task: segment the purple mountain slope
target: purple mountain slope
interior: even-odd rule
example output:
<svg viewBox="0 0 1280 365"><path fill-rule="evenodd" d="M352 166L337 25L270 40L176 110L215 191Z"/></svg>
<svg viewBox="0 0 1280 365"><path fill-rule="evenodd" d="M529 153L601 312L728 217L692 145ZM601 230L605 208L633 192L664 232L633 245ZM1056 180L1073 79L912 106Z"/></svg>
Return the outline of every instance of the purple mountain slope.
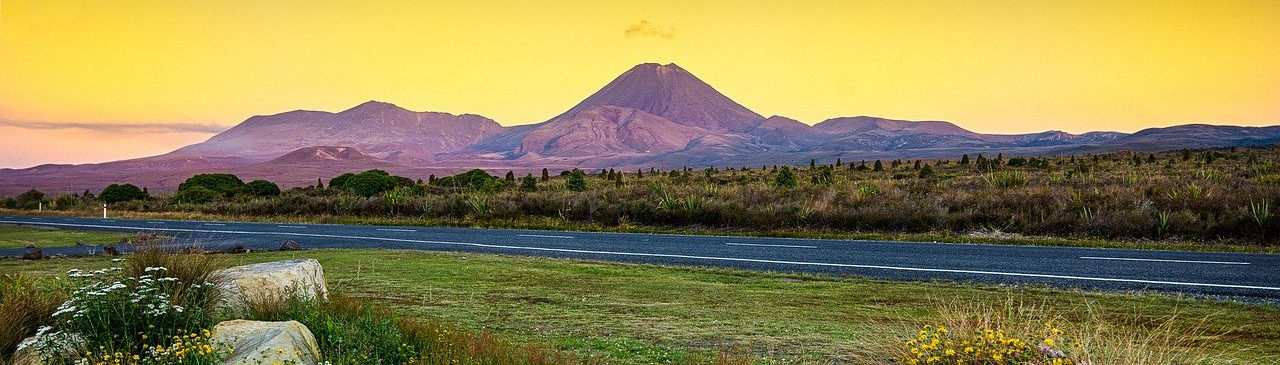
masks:
<svg viewBox="0 0 1280 365"><path fill-rule="evenodd" d="M743 166L808 163L809 159L849 161L902 158L956 158L962 154L1047 155L1131 150L1144 152L1192 148L1280 144L1280 127L1244 127L1197 124L1148 129L1134 133L1092 132L1077 135L1058 131L1010 135L976 133L946 121L905 121L866 116L832 118L811 126L782 116L765 117L733 101L680 66L646 63L631 68L567 111L542 123L506 127L479 115L410 111L388 103L370 101L341 112L297 111L253 117L201 143L188 146L164 155L98 164L72 165L43 165L25 169L0 169L0 196L35 188L51 193L100 189L109 183L129 182L146 186L157 192L169 190L194 173L226 171L282 181L286 186L308 184L341 171L379 168L408 175L439 174L476 168L520 170L620 167Z"/></svg>

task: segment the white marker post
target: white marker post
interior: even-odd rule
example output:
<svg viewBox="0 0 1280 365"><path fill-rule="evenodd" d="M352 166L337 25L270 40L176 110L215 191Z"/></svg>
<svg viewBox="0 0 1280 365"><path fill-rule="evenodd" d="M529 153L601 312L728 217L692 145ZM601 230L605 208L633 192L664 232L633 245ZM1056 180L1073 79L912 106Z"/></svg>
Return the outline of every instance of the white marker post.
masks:
<svg viewBox="0 0 1280 365"><path fill-rule="evenodd" d="M107 217L107 204L103 204L103 219L106 219Z"/></svg>
<svg viewBox="0 0 1280 365"><path fill-rule="evenodd" d="M42 212L43 208L43 204L42 202L38 202L38 212Z"/></svg>

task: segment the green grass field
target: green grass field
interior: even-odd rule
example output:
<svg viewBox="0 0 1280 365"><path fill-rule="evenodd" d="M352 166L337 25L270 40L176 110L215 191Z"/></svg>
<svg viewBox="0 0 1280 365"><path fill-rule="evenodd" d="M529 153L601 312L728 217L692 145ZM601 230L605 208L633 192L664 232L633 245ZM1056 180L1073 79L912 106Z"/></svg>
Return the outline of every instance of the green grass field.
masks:
<svg viewBox="0 0 1280 365"><path fill-rule="evenodd" d="M60 230L54 229L38 229L0 224L0 249L9 249L26 247L30 243L34 243L40 247L65 246L74 246L78 240L90 245L99 245L119 242L126 235L117 233Z"/></svg>
<svg viewBox="0 0 1280 365"><path fill-rule="evenodd" d="M1044 288L1013 288L940 283L912 283L701 268L686 268L475 254L403 251L316 250L301 252L276 252L223 256L229 265L298 258L315 258L324 265L330 288L391 308L407 317L434 318L472 330L485 329L518 341L543 342L582 354L604 355L613 362L627 364L678 363L691 353L703 355L728 348L746 351L771 363L816 362L841 359L859 362L883 362L885 350L923 325L941 322L951 307L1038 308L1069 322L1101 321L1134 333L1164 329L1205 347L1218 363L1267 363L1280 358L1280 307L1207 301L1156 295L1102 294ZM0 260L0 272L52 277L72 268L89 269L110 266L108 258L57 258L39 261Z"/></svg>

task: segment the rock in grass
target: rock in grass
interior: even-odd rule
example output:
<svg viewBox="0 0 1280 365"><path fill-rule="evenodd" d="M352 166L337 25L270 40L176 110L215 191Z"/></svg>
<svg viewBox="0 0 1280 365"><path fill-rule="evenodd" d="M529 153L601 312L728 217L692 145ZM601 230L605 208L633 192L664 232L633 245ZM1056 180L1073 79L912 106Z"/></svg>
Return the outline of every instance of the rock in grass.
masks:
<svg viewBox="0 0 1280 365"><path fill-rule="evenodd" d="M217 271L213 274L221 281L219 285L223 298L223 304L235 308L240 308L247 304L276 302L295 296L308 299L317 298L327 298L327 292L323 269L319 262L313 259L293 260L262 263L233 267Z"/></svg>
<svg viewBox="0 0 1280 365"><path fill-rule="evenodd" d="M225 253L232 254L236 254L247 253L251 251L242 243L238 243L228 248L223 251Z"/></svg>
<svg viewBox="0 0 1280 365"><path fill-rule="evenodd" d="M38 260L44 257L42 249L38 247L33 243L29 243L26 247L26 252L22 257L23 259L30 260Z"/></svg>
<svg viewBox="0 0 1280 365"><path fill-rule="evenodd" d="M303 248L297 242L290 240L286 240L281 243L279 250L282 251L298 251Z"/></svg>
<svg viewBox="0 0 1280 365"><path fill-rule="evenodd" d="M271 322L240 320L232 320L219 323L214 328L211 342L226 344L233 348L232 353L224 360L223 365L293 364L315 364L321 358L317 342L312 334L306 326L296 321L278 322Z"/></svg>
<svg viewBox="0 0 1280 365"><path fill-rule="evenodd" d="M117 256L119 253L117 249L114 245L107 245L103 246L103 253L107 256Z"/></svg>

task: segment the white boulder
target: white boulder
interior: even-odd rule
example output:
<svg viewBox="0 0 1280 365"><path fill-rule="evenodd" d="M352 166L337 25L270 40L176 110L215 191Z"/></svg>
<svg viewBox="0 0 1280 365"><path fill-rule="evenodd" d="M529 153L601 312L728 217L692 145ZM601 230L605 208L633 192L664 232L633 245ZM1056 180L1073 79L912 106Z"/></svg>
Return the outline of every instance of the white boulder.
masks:
<svg viewBox="0 0 1280 365"><path fill-rule="evenodd" d="M318 344L313 335L306 326L296 321L272 322L241 320L232 320L219 323L214 328L211 342L220 346L227 346L234 350L224 361L222 365L296 364L303 365L313 365L318 363L321 358Z"/></svg>
<svg viewBox="0 0 1280 365"><path fill-rule="evenodd" d="M294 260L271 262L232 267L215 272L225 305L235 307L250 303L268 302L290 298L295 296L308 299L318 298L327 299L327 292L323 269L319 262L313 259Z"/></svg>

